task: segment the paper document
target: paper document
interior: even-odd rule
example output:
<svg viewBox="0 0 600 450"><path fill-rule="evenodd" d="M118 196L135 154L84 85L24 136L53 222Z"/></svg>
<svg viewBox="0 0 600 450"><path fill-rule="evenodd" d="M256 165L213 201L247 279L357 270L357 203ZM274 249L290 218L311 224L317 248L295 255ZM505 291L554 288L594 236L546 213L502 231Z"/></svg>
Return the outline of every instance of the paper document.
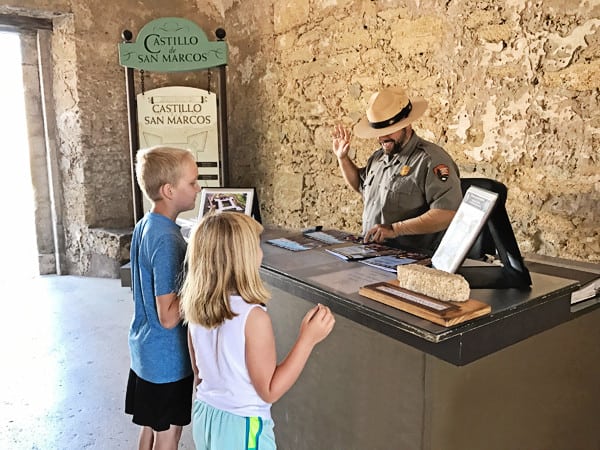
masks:
<svg viewBox="0 0 600 450"><path fill-rule="evenodd" d="M583 287L576 291L572 292L571 297L571 305L594 297L600 295L600 278L598 278L583 286Z"/></svg>
<svg viewBox="0 0 600 450"><path fill-rule="evenodd" d="M453 273L459 268L480 232L488 217L496 201L498 194L472 185L467 191L456 213L432 258L432 266L437 269Z"/></svg>

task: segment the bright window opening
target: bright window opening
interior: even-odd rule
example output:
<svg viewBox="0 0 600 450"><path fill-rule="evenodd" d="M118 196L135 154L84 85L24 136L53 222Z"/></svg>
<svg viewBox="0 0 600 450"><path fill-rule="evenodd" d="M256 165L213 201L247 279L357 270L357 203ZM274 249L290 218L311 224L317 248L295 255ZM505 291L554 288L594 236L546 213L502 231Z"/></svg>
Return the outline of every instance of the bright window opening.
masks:
<svg viewBox="0 0 600 450"><path fill-rule="evenodd" d="M0 220L0 248L2 249L0 261L0 281L10 281L9 286L18 287L14 284L39 275L35 232L34 201L30 164L24 96L20 39L18 33L0 32L0 60L4 63L0 75L0 129L2 141L2 149L0 170L3 190L0 205L2 216Z"/></svg>

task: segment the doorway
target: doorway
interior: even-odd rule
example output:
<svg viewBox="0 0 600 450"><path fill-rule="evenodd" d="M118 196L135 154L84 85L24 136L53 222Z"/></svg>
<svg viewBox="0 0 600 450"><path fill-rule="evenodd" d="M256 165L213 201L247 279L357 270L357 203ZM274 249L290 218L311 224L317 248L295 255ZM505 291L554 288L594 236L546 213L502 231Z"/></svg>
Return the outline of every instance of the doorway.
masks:
<svg viewBox="0 0 600 450"><path fill-rule="evenodd" d="M2 249L0 261L0 281L21 281L35 277L39 274L34 212L34 199L30 163L25 106L20 35L15 32L0 31L0 58L3 62L3 67L0 73L0 135L3 141L2 158L3 162L1 167L3 193L0 208L4 211L0 220L0 248Z"/></svg>

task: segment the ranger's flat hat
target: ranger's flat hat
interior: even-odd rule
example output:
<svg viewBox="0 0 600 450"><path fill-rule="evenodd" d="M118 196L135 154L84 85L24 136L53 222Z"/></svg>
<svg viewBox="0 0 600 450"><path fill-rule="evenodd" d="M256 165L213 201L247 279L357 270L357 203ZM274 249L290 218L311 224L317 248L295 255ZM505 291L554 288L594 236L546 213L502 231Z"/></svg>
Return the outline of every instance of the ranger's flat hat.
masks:
<svg viewBox="0 0 600 450"><path fill-rule="evenodd" d="M427 101L422 98L409 99L403 88L389 87L373 94L370 98L366 112L366 116L355 125L354 130L354 134L361 138L375 138L391 134L404 128L423 115L428 105Z"/></svg>

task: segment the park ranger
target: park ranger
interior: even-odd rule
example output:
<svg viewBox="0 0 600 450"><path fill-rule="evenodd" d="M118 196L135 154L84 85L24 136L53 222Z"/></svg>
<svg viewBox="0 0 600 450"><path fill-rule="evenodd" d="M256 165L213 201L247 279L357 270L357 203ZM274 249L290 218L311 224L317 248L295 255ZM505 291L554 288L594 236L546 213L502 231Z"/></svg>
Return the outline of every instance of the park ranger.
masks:
<svg viewBox="0 0 600 450"><path fill-rule="evenodd" d="M351 132L342 125L336 125L332 132L332 148L346 183L363 196L363 233L365 242L374 242L390 244L396 247L434 251L460 204L462 197L458 167L450 156L439 146L421 138L413 130L411 124L427 110L427 101L421 98L409 99L404 89L391 87L374 93L369 100L365 116L354 127L354 134L361 138L377 138L380 147L370 156L365 167L358 168L349 157Z"/></svg>

